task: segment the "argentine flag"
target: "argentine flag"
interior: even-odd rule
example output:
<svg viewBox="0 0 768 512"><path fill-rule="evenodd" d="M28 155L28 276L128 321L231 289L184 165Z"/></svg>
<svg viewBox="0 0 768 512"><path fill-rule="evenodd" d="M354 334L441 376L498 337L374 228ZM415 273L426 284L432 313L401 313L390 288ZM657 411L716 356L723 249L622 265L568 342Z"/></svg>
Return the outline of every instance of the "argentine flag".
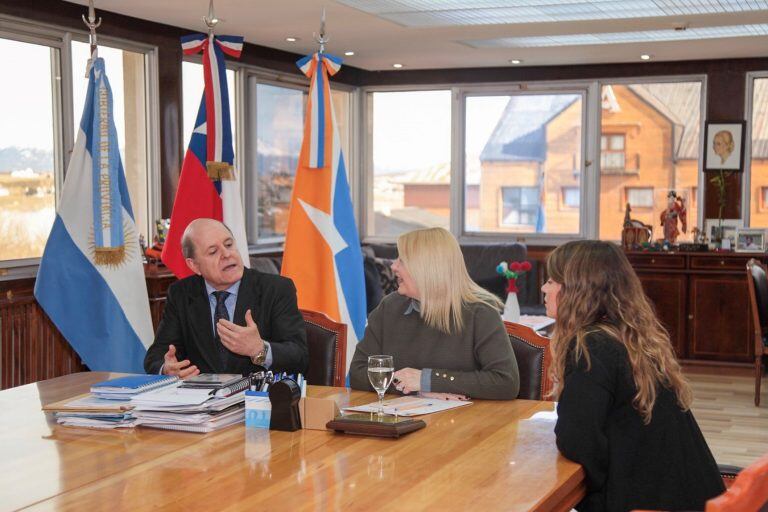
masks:
<svg viewBox="0 0 768 512"><path fill-rule="evenodd" d="M55 221L46 245L38 273L34 293L37 300L65 338L91 370L143 373L143 359L153 337L148 298L137 232L119 151L112 106L112 93L105 71L104 60L94 54L83 115L66 175Z"/></svg>

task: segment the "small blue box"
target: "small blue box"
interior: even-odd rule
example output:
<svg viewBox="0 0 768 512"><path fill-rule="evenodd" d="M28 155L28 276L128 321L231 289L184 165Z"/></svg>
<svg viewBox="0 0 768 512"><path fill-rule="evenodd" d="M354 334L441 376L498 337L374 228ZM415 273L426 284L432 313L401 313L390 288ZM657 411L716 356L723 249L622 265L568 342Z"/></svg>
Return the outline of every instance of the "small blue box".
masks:
<svg viewBox="0 0 768 512"><path fill-rule="evenodd" d="M268 392L254 391L245 391L245 422L246 428L262 428L269 429L271 418L271 403L269 397Z"/></svg>

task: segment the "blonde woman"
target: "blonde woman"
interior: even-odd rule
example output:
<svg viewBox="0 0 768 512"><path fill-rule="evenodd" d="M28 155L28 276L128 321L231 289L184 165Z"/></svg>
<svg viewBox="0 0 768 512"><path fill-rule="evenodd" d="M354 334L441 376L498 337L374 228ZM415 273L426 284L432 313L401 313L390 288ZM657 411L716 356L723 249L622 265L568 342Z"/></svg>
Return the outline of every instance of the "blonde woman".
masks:
<svg viewBox="0 0 768 512"><path fill-rule="evenodd" d="M580 511L623 511L637 509L664 510L703 510L706 500L724 492L724 487L712 455L690 410L691 393L673 353L668 334L658 321L637 277L620 248L612 243L597 241L578 241L565 244L552 251L547 263L548 280L542 288L548 316L557 319L552 341L554 396L558 401L555 431L558 449L568 458L583 465L587 478L587 495L576 509Z"/></svg>
<svg viewBox="0 0 768 512"><path fill-rule="evenodd" d="M502 304L496 297L473 282L467 272L458 243L449 232L439 227L409 232L399 237L397 244L399 257L392 266L399 285L397 292L386 296L375 310L371 312L363 340L357 345L350 369L350 386L356 389L372 390L367 377L367 360L370 355L393 355L395 371L395 389L406 394L418 392L436 394L443 398L515 399L520 389L517 363L499 313Z"/></svg>

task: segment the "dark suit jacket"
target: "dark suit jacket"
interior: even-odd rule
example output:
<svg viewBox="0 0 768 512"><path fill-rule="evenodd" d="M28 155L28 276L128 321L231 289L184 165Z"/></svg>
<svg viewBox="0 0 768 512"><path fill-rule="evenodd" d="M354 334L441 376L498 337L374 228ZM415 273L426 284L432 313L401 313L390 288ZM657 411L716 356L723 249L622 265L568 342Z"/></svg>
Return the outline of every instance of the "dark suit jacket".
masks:
<svg viewBox="0 0 768 512"><path fill-rule="evenodd" d="M203 373L246 373L256 370L249 357L230 353L226 364L221 363L214 336L210 304L202 277L195 275L178 281L169 287L164 311L154 342L147 352L144 363L145 370L152 374L158 373L164 362L164 356L170 344L175 345L178 361L187 359ZM245 313L249 308L262 338L270 343L272 355L272 370L291 373L306 372L309 360L304 320L298 309L295 286L290 279L245 268L239 289L234 312L234 323L245 326Z"/></svg>

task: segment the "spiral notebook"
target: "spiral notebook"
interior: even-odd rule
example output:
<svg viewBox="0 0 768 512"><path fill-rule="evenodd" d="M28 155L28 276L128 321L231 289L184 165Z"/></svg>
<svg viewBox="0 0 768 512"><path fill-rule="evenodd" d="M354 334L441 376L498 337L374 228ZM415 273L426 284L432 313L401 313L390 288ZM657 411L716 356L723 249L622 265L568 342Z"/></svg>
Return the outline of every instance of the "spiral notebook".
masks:
<svg viewBox="0 0 768 512"><path fill-rule="evenodd" d="M174 376L160 375L130 375L96 383L91 386L91 392L98 396L111 395L125 395L127 398L133 395L156 389L173 384L178 381L178 377Z"/></svg>

